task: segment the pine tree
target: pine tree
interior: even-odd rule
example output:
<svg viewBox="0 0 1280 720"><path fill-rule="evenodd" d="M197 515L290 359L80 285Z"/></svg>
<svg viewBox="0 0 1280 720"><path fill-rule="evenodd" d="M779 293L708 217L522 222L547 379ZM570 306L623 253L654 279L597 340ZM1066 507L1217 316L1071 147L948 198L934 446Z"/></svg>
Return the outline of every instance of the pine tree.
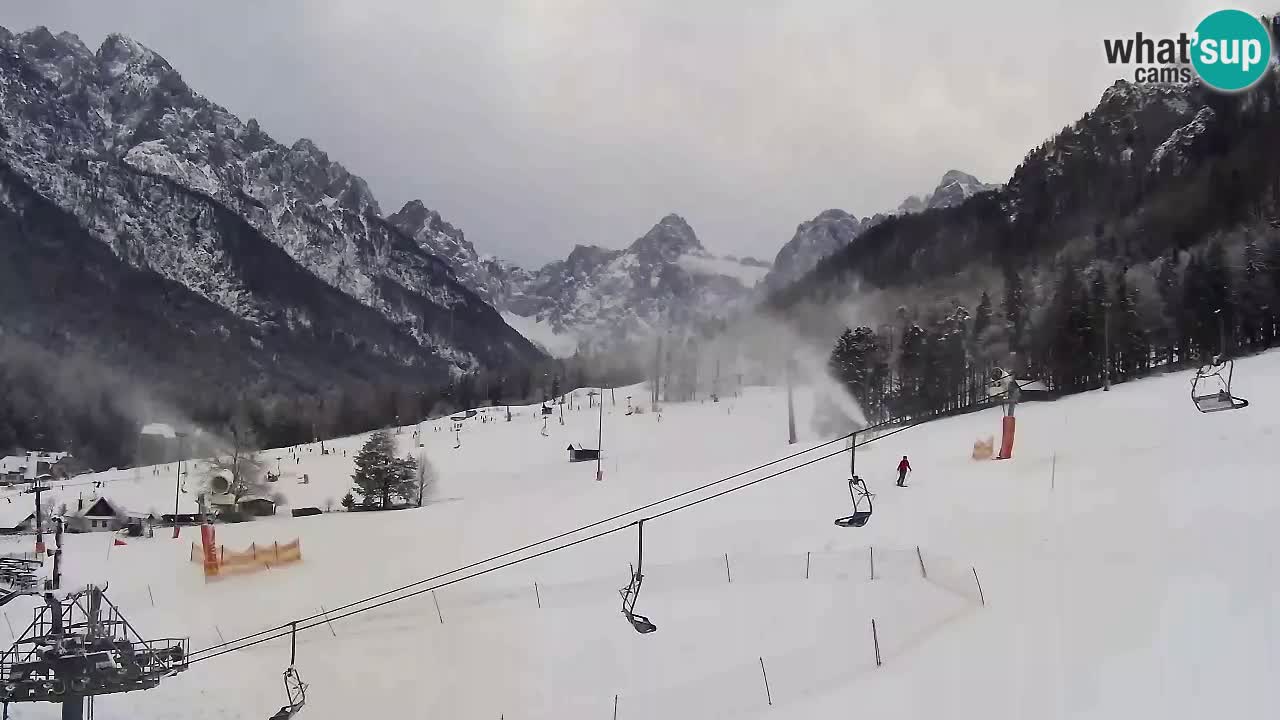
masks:
<svg viewBox="0 0 1280 720"><path fill-rule="evenodd" d="M1113 347L1113 365L1120 380L1146 371L1150 361L1150 346L1147 333L1142 324L1142 320L1138 312L1138 290L1128 288L1125 272L1121 271L1116 275L1114 295L1112 301L1111 328Z"/></svg>
<svg viewBox="0 0 1280 720"><path fill-rule="evenodd" d="M393 440L387 432L379 430L373 433L356 457L352 491L360 496L362 506L373 507L377 499L377 507L384 510L392 508L392 499L411 500L417 488L415 460L395 457Z"/></svg>
<svg viewBox="0 0 1280 720"><path fill-rule="evenodd" d="M1049 310L1049 318L1043 330L1047 335L1048 365L1055 387L1070 391L1083 389L1091 372L1097 372L1089 345L1093 334L1085 291L1078 271L1070 266L1064 269Z"/></svg>
<svg viewBox="0 0 1280 720"><path fill-rule="evenodd" d="M1018 272L1010 267L1006 267L1005 274L1005 286L1004 311L1008 330L1009 346L1012 351L1018 351L1022 349L1023 334L1025 328L1026 314L1027 309L1022 280Z"/></svg>
<svg viewBox="0 0 1280 720"><path fill-rule="evenodd" d="M983 290L978 307L975 312L972 329L972 345L975 349L979 348L981 339L990 326L992 318L992 306L990 297L987 291Z"/></svg>
<svg viewBox="0 0 1280 720"><path fill-rule="evenodd" d="M928 402L925 393L928 380L929 350L929 335L918 325L913 325L903 330L899 353L899 377L896 390L896 415L916 417L925 413L928 407Z"/></svg>

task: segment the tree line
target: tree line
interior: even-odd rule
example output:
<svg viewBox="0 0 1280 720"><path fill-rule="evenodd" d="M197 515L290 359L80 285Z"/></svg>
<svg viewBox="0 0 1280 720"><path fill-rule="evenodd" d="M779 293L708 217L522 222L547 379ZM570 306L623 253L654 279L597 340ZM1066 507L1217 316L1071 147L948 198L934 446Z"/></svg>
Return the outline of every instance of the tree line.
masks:
<svg viewBox="0 0 1280 720"><path fill-rule="evenodd" d="M937 414L982 400L993 369L1000 366L1025 378L1038 378L1056 393L1072 393L1101 387L1106 373L1116 383L1152 373L1206 364L1220 356L1234 357L1273 347L1280 341L1280 232L1270 228L1231 234L1188 250L1174 250L1154 261L1135 264L1097 259L1097 247L1085 254L1094 260L1063 258L1052 264L1019 272L1006 267L1001 297L996 301L984 290L973 312L957 301L924 309L899 308L897 321L874 327L847 328L836 340L827 363L832 375L858 400L869 422Z"/></svg>
<svg viewBox="0 0 1280 720"><path fill-rule="evenodd" d="M507 370L482 370L460 374L445 383L370 382L352 383L319 392L259 384L243 388L195 384L176 389L161 402L138 403L104 377L84 377L81 383L48 374L48 359L39 354L24 356L0 353L0 456L29 449L71 451L86 468L126 467L149 459L141 457L138 430L148 422L163 421L179 427L201 427L207 440L204 447L189 441L182 454L188 457L209 455L231 445L234 437L252 437L255 447L285 447L397 425L407 425L468 408L547 401L560 394L560 388L627 385L643 378L645 371L625 360L582 355L564 359L552 359Z"/></svg>

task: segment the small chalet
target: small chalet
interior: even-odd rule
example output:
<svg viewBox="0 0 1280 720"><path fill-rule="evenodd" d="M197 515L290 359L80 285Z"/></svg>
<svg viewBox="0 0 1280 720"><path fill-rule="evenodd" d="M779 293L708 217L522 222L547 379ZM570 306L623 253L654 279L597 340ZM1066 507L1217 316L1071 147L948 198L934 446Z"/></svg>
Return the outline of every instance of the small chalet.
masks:
<svg viewBox="0 0 1280 720"><path fill-rule="evenodd" d="M567 447L570 462L577 462L598 460L600 457L600 453L599 449L588 449L579 447L575 448L572 444Z"/></svg>
<svg viewBox="0 0 1280 720"><path fill-rule="evenodd" d="M258 496L242 497L238 503L239 510L245 515L257 517L262 517L275 515L276 511L276 504L269 498Z"/></svg>
<svg viewBox="0 0 1280 720"><path fill-rule="evenodd" d="M67 527L70 532L98 532L118 530L122 525L123 512L114 505L105 497L100 497L89 503L87 508L79 509L67 517Z"/></svg>

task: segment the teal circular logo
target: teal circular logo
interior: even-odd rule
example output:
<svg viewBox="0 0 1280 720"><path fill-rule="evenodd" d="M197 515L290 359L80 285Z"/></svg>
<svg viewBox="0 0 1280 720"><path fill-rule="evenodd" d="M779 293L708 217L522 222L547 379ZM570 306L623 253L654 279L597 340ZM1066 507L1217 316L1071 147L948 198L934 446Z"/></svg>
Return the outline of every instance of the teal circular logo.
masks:
<svg viewBox="0 0 1280 720"><path fill-rule="evenodd" d="M1225 92L1234 92L1247 89L1260 80L1269 65L1272 46L1270 32L1260 19L1240 10L1220 10L1209 15L1198 24L1193 42L1192 64L1201 79L1210 87Z"/></svg>

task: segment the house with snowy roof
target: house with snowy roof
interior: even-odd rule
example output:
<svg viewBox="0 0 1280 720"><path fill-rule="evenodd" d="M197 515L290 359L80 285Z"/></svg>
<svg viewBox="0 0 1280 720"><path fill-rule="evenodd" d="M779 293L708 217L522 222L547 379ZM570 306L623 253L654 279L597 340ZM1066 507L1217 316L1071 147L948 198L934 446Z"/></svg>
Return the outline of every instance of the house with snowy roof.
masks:
<svg viewBox="0 0 1280 720"><path fill-rule="evenodd" d="M125 512L105 496L101 496L87 502L82 500L78 502L77 510L66 515L67 530L78 533L112 531L117 530L125 524Z"/></svg>

